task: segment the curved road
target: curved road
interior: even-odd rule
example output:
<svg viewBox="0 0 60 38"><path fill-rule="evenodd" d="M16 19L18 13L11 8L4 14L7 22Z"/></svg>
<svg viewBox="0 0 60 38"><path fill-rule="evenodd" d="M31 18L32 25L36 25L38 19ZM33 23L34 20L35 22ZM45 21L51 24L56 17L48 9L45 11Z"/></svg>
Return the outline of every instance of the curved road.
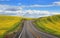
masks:
<svg viewBox="0 0 60 38"><path fill-rule="evenodd" d="M36 29L32 23L32 21L25 21L24 24L23 30L22 31L18 38L59 38L54 36L53 36L39 31Z"/></svg>

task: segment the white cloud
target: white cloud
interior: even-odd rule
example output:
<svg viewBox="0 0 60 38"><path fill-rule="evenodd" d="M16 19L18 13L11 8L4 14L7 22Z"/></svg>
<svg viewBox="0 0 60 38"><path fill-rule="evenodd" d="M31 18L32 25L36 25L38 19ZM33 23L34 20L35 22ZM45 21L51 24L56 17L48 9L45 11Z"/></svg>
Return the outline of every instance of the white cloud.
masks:
<svg viewBox="0 0 60 38"><path fill-rule="evenodd" d="M0 12L3 12L3 10L0 10Z"/></svg>
<svg viewBox="0 0 60 38"><path fill-rule="evenodd" d="M46 14L44 15L49 14L49 11L45 11L35 10L25 10L25 12L28 12L30 14L35 14L33 13L40 14Z"/></svg>
<svg viewBox="0 0 60 38"><path fill-rule="evenodd" d="M35 4L27 6L23 5L21 6L24 7L51 7L56 6L60 6L60 1L58 2L52 2L51 4L45 5Z"/></svg>
<svg viewBox="0 0 60 38"><path fill-rule="evenodd" d="M51 7L55 5L41 5L35 4L33 5L26 6L22 5L22 7Z"/></svg>
<svg viewBox="0 0 60 38"><path fill-rule="evenodd" d="M27 15L25 16L29 17L31 16L32 17L37 17L48 16L53 15L60 14L60 12L53 12L47 11L35 10L26 10L22 13L26 15L23 16ZM26 12L26 13L25 14L25 12Z"/></svg>
<svg viewBox="0 0 60 38"><path fill-rule="evenodd" d="M20 10L22 10L22 7L16 6L4 5L0 5L0 14L5 14L9 15L7 14L13 15L17 15L18 17Z"/></svg>
<svg viewBox="0 0 60 38"><path fill-rule="evenodd" d="M41 10L43 11L39 10L30 10L32 9L27 10L23 10L23 7L19 6L15 6L5 5L0 5L0 14L4 14L13 15L21 16L32 17L39 17L52 15L56 14L60 14L60 13L56 12L45 11Z"/></svg>
<svg viewBox="0 0 60 38"><path fill-rule="evenodd" d="M58 2L53 2L53 5L56 5L60 6L60 1Z"/></svg>
<svg viewBox="0 0 60 38"><path fill-rule="evenodd" d="M51 14L53 15L60 14L60 12L52 12Z"/></svg>
<svg viewBox="0 0 60 38"><path fill-rule="evenodd" d="M52 7L54 5L43 5L33 4L35 5L25 6L22 7Z"/></svg>

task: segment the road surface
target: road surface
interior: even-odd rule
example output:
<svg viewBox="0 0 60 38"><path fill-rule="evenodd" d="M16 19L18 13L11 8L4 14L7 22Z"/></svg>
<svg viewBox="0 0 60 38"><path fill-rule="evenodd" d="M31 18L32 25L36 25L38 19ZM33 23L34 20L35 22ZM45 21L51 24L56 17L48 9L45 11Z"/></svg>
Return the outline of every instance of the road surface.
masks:
<svg viewBox="0 0 60 38"><path fill-rule="evenodd" d="M18 38L57 38L57 37L44 33L37 30L32 23L32 21L25 21L24 24L23 30L22 31Z"/></svg>

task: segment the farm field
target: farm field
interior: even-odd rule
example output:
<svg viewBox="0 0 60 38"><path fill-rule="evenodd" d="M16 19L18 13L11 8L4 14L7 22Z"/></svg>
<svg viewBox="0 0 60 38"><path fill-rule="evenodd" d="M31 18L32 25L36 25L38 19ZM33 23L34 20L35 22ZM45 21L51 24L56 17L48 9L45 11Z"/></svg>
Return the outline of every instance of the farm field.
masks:
<svg viewBox="0 0 60 38"><path fill-rule="evenodd" d="M23 19L17 16L6 16L0 15L0 38L2 38L7 34L10 32L14 31L19 25L21 22L22 20Z"/></svg>
<svg viewBox="0 0 60 38"><path fill-rule="evenodd" d="M60 15L52 15L54 16L42 17L37 19L34 23L35 25L40 31L45 32L52 35L59 37L60 37Z"/></svg>

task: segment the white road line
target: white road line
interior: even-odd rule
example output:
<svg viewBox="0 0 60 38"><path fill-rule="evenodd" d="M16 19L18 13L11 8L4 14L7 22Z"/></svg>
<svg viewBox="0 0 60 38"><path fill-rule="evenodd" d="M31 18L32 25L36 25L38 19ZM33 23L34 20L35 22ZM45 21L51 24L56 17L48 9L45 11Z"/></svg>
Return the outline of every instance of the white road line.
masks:
<svg viewBox="0 0 60 38"><path fill-rule="evenodd" d="M23 29L19 36L18 38L22 38L21 37L23 33Z"/></svg>

